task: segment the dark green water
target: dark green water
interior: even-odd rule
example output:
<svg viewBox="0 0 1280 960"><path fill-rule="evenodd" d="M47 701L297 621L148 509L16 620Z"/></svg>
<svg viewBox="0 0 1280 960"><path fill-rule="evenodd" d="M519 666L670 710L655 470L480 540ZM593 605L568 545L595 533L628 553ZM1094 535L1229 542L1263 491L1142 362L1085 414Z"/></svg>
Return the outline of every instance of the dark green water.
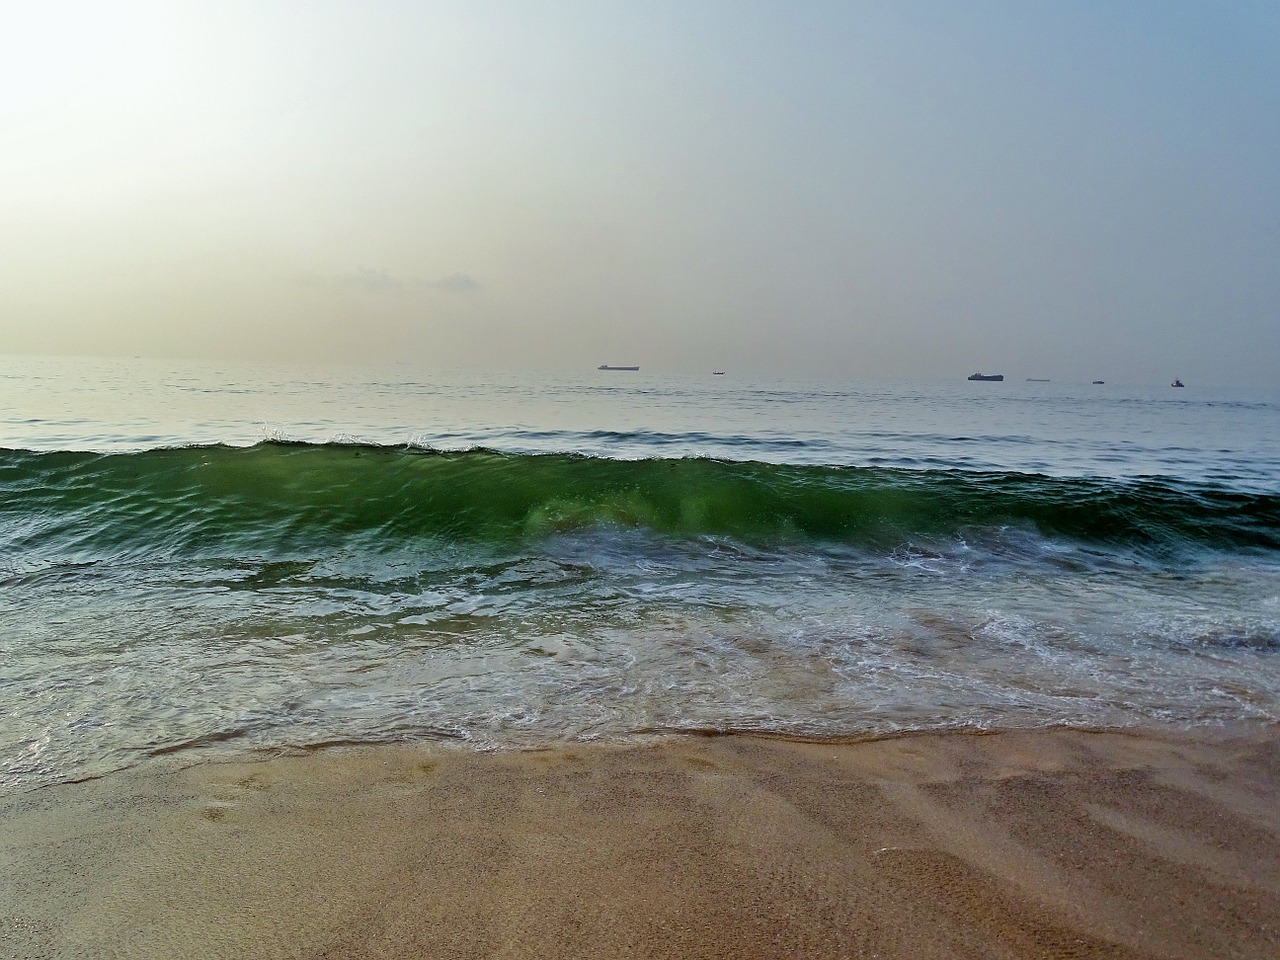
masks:
<svg viewBox="0 0 1280 960"><path fill-rule="evenodd" d="M104 558L153 554L201 556L250 552L278 555L337 549L356 541L369 549L400 549L432 540L501 544L611 525L673 538L723 537L758 546L838 544L875 551L891 549L904 542L957 538L968 528L1015 527L1071 542L1154 554L1199 548L1280 550L1280 496L1151 479L1122 482L1008 473L767 464L694 458L615 460L569 454L519 454L482 450L443 452L370 446L264 442L251 447L193 447L112 454L0 451L0 509L7 533L0 545L8 558Z"/></svg>

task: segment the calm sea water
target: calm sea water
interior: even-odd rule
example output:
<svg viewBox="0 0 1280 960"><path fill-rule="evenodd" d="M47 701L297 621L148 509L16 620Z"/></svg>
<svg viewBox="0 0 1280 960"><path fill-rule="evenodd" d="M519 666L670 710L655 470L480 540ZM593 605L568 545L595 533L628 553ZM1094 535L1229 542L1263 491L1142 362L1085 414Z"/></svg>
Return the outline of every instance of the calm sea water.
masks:
<svg viewBox="0 0 1280 960"><path fill-rule="evenodd" d="M788 382L592 371L564 378L447 375L398 366L375 369L0 357L0 782L14 787L96 775L160 753L302 748L325 744L445 738L484 748L730 729L833 738L913 729L1271 723L1280 713L1280 393L1053 383Z"/></svg>

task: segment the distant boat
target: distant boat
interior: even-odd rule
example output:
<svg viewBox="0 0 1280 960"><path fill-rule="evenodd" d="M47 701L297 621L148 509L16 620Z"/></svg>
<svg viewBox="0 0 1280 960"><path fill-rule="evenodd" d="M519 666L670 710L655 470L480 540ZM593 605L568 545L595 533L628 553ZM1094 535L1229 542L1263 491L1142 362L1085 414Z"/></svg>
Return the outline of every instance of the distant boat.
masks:
<svg viewBox="0 0 1280 960"><path fill-rule="evenodd" d="M1180 379L1175 379L1170 386L1174 387L1181 388L1185 386Z"/></svg>
<svg viewBox="0 0 1280 960"><path fill-rule="evenodd" d="M975 373L966 378L971 381L992 381L997 382L1005 380L1003 375L984 375L980 373Z"/></svg>
<svg viewBox="0 0 1280 960"><path fill-rule="evenodd" d="M713 371L713 375L717 376L721 376L725 375L725 371Z"/></svg>
<svg viewBox="0 0 1280 960"><path fill-rule="evenodd" d="M1105 381L1101 380L1095 380L1091 382L1095 385L1101 385L1105 383Z"/></svg>
<svg viewBox="0 0 1280 960"><path fill-rule="evenodd" d="M603 364L597 367L598 370L605 371L638 371L640 366L622 366Z"/></svg>
<svg viewBox="0 0 1280 960"><path fill-rule="evenodd" d="M1050 378L1026 378L1026 382L1050 382Z"/></svg>

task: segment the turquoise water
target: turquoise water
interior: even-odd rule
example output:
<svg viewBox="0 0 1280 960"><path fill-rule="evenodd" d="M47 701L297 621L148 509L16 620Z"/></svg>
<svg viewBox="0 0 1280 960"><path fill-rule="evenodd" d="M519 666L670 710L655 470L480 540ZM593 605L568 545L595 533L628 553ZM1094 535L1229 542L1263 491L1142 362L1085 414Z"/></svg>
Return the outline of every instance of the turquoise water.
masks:
<svg viewBox="0 0 1280 960"><path fill-rule="evenodd" d="M410 370L8 358L0 360L0 675L0 778L17 786L95 775L158 753L289 749L336 743L444 738L482 748L693 731L750 730L818 737L866 735L907 729L1268 723L1280 717L1280 404L1276 393L1057 383L788 383L593 371L561 378L475 376Z"/></svg>

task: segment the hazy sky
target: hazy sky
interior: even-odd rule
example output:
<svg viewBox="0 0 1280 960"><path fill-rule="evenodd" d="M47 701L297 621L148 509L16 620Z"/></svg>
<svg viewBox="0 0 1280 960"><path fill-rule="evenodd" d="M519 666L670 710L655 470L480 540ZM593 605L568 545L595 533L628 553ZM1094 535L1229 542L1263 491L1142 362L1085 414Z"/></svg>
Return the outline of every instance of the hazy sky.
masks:
<svg viewBox="0 0 1280 960"><path fill-rule="evenodd" d="M564 370L637 362L647 370L950 377L981 369L1016 377L1280 384L1280 3L1170 0L887 2L538 2L25 2L0 1L0 351L409 361L426 365Z"/></svg>

